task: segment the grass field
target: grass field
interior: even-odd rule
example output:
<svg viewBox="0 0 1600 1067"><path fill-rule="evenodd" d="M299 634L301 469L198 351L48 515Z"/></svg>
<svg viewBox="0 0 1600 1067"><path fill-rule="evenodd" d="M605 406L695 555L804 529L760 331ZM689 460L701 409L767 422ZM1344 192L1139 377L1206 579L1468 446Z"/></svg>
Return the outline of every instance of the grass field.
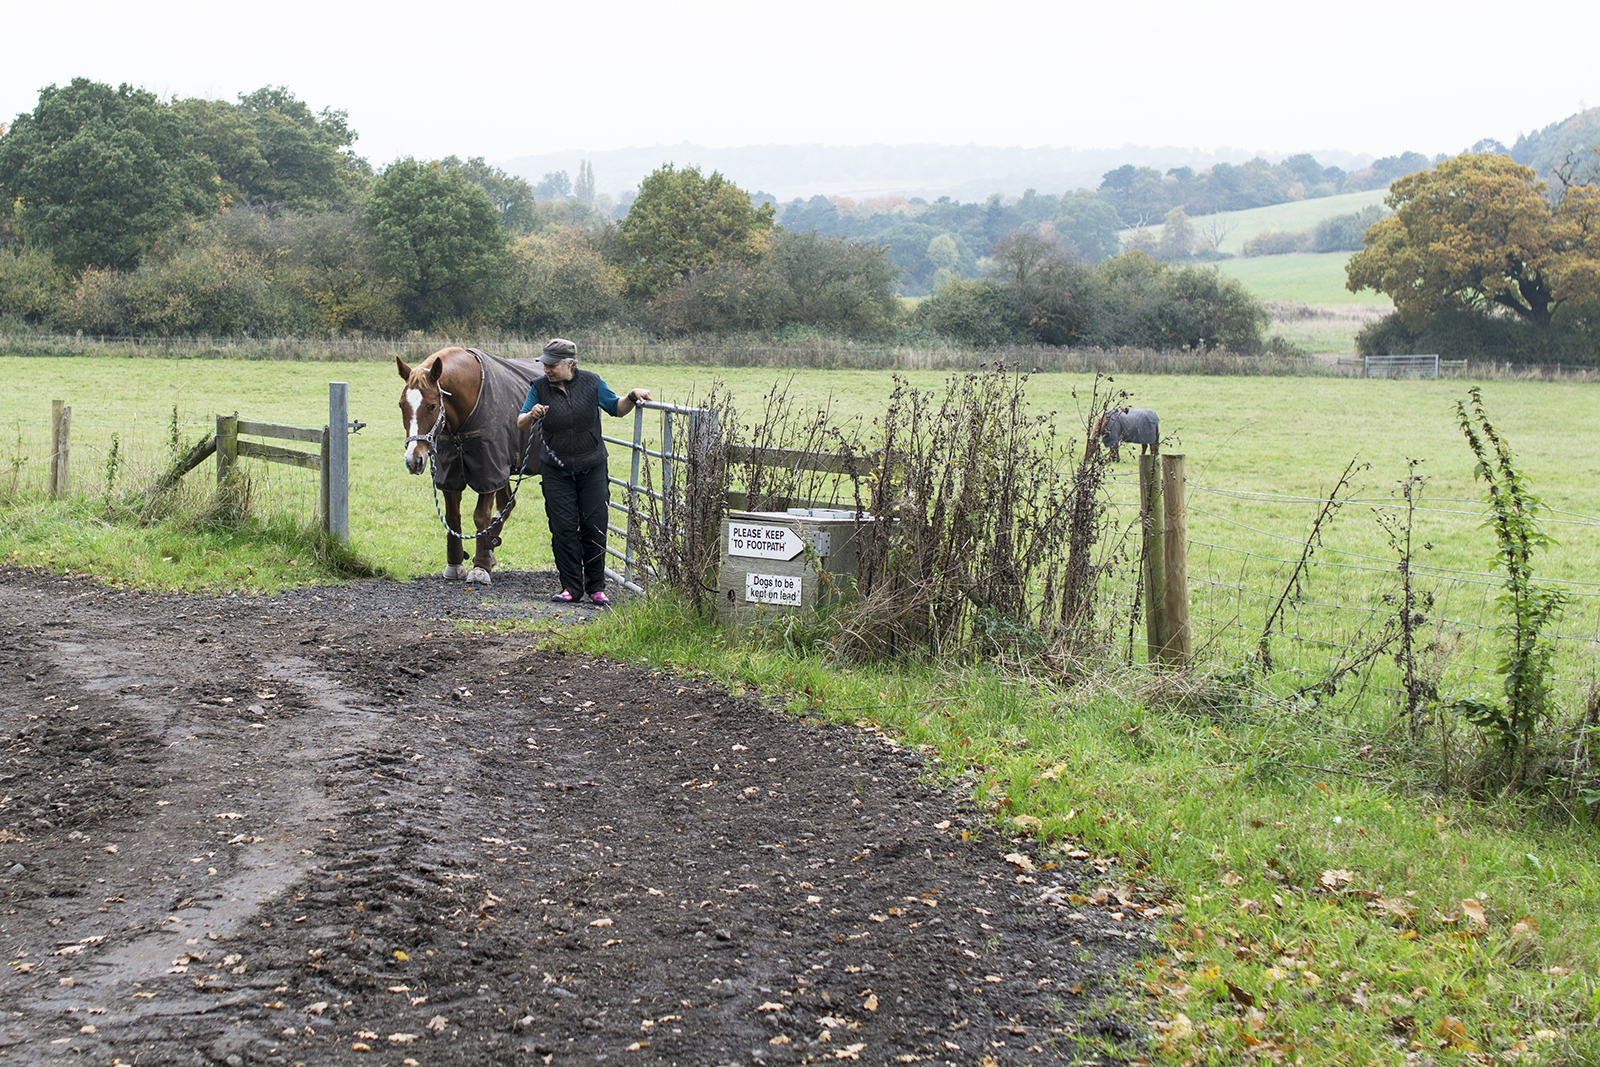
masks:
<svg viewBox="0 0 1600 1067"><path fill-rule="evenodd" d="M1221 272L1242 282L1262 302L1287 301L1325 307L1381 307L1386 313L1393 305L1381 294L1366 290L1354 294L1345 287L1345 267L1351 253L1334 252L1330 253L1306 253L1221 260L1214 264Z"/></svg>
<svg viewBox="0 0 1600 1067"><path fill-rule="evenodd" d="M1229 228L1227 235L1219 246L1219 251L1239 255L1248 240L1260 233L1274 230L1293 232L1310 229L1323 219L1355 213L1369 206L1381 205L1389 190L1381 189L1292 202L1224 214Z"/></svg>
<svg viewBox="0 0 1600 1067"><path fill-rule="evenodd" d="M1409 743L1385 697L1210 702L1232 684L1319 501L1353 456L1371 464L1314 556L1320 562L1273 651L1313 678L1344 653L1339 636L1386 606L1396 566L1373 512L1395 515L1391 490L1415 457L1429 477L1419 527L1421 580L1440 593L1451 639L1478 641L1492 587L1479 489L1451 407L1471 383L1317 378L1218 378L1117 375L1131 403L1159 410L1168 451L1187 455L1191 582L1201 670L1176 676L1106 662L1066 674L1036 663L1021 673L979 663L841 664L822 647L798 648L782 634L723 634L652 599L554 639L687 675L706 673L808 715L862 723L932 754L1004 828L1095 859L1119 897L1107 901L1162 944L1127 981L1126 1021L1149 1037L1142 1053L1162 1065L1232 1062L1339 1064L1595 1063L1600 1055L1600 868L1592 823L1549 821L1515 795L1469 798L1438 786L1429 749ZM0 366L29 405L0 418L0 550L14 561L223 593L326 578L326 572L250 540L105 523L101 504L112 433L118 434L121 485L164 462L174 404L185 441L213 426L216 412L313 426L325 421L328 380L349 381L352 416L370 424L352 442L352 542L359 553L399 576L436 571L443 547L426 481L402 473L397 379L391 362L331 364L9 357ZM1572 722L1595 671L1600 415L1590 384L1485 382L1485 402L1533 486L1557 510L1548 527L1562 542L1538 566L1581 598L1562 624L1561 718ZM779 376L769 370L594 365L613 387L650 386L659 400L690 403L720 379L750 421ZM795 410L822 408L869 431L893 383L886 372L783 374ZM49 401L57 396L74 406L74 502L40 501ZM1035 374L1028 397L1072 433L1092 382L1077 375ZM547 535L535 494L513 520L501 559L509 567L548 567ZM1113 482L1117 522L1133 522L1131 464L1124 459ZM1444 676L1447 696L1494 681L1463 666ZM308 486L291 475L261 493L294 506ZM940 389L941 373L907 375L919 388Z"/></svg>
<svg viewBox="0 0 1600 1067"><path fill-rule="evenodd" d="M1263 601L1304 535L1316 504L1352 458L1366 464L1353 495L1372 504L1349 507L1330 533L1313 582L1342 610L1304 615L1304 637L1338 644L1334 631L1355 628L1365 606L1382 599L1393 564L1371 509L1386 506L1409 456L1427 461L1421 538L1433 546L1416 564L1433 568L1450 592L1453 617L1474 630L1488 624L1490 544L1476 526L1483 507L1451 405L1470 383L1322 378L1208 378L1122 375L1117 382L1136 404L1160 411L1167 450L1188 455L1192 539L1200 546L1191 565L1198 627L1211 627L1197 642L1237 647L1268 610ZM391 363L308 364L202 360L10 359L0 366L38 405L0 421L0 456L19 490L44 484L50 398L58 396L74 408L73 465L78 495L103 497L111 435L118 434L122 483L164 461L174 405L185 443L212 430L217 412L312 427L326 421L327 381L348 379L351 416L369 424L351 440L351 544L361 555L399 577L430 573L442 566L443 539L429 479L405 474L400 462L399 381ZM1591 516L1600 515L1600 405L1592 404L1592 387L1575 383L1497 382L1486 387L1490 412L1517 449L1531 483L1559 513L1550 529L1563 544L1541 561L1541 574L1571 583L1576 596L1562 632L1591 640L1600 634L1589 583L1600 569ZM885 371L775 373L765 369L595 365L617 390L648 385L662 401L695 402L715 380L726 384L744 421L759 415L764 396L781 380L797 409L828 408L834 421L866 435L893 382ZM294 580L291 567L275 578L259 564L249 574L216 559L221 574L154 541L141 549L134 570L152 584L176 582L221 587ZM502 567L533 568L551 565L537 483L531 481L499 554ZM1073 374L1039 374L1029 384L1029 399L1040 410L1056 411L1063 434L1082 438L1080 410L1090 379ZM315 478L294 468L248 460L262 502L276 501L307 519L315 507ZM24 521L0 539L20 561L70 553L71 545L36 543ZM1124 517L1133 513L1132 464L1123 463L1115 479ZM919 389L940 390L945 375L924 371L905 375ZM187 477L202 485L212 477L209 463ZM609 431L626 436L632 419L610 422Z"/></svg>

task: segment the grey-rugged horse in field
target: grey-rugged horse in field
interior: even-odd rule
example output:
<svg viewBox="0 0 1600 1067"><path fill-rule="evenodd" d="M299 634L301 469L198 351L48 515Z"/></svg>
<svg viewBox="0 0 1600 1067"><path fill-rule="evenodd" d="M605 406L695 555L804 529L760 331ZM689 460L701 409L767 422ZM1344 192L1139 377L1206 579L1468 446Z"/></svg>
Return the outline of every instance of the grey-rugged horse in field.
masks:
<svg viewBox="0 0 1600 1067"><path fill-rule="evenodd" d="M1108 449L1113 462L1120 461L1119 447L1121 443L1141 444L1141 454L1148 452L1159 453L1159 420L1156 412L1148 409L1135 409L1124 407L1110 409L1104 414L1093 432L1086 455L1091 454L1096 444L1102 445Z"/></svg>
<svg viewBox="0 0 1600 1067"><path fill-rule="evenodd" d="M501 543L500 532L515 504L511 475L520 472L527 453L527 435L517 432L517 416L529 383L545 373L537 360L509 360L471 349L452 347L436 352L413 368L396 356L398 374L406 383L399 402L406 439L403 456L406 469L415 476L431 465L435 487L444 500L442 517L446 530L446 565L442 575L448 579L465 579L470 584L490 585L495 560L493 549ZM473 515L476 546L471 570L464 566L463 536L461 532L461 498L468 487L480 494Z"/></svg>

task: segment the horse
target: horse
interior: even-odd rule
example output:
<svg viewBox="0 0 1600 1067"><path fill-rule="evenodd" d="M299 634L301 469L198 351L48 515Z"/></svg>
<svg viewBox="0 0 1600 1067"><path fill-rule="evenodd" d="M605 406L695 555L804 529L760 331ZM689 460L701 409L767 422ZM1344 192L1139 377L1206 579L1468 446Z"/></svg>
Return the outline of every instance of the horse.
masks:
<svg viewBox="0 0 1600 1067"><path fill-rule="evenodd" d="M472 349L451 347L435 352L413 368L397 355L397 371L406 384L398 401L406 438L402 456L406 471L415 476L431 465L436 492L444 497L443 521L446 527L446 579L465 579L469 585L491 585L495 558L493 549L502 543L501 532L516 503L510 480L514 469L520 474L528 452L526 437L517 433L516 422L528 385L544 371L538 360L508 360ZM470 571L465 566L460 501L469 486L479 494L473 513L476 546Z"/></svg>
<svg viewBox="0 0 1600 1067"><path fill-rule="evenodd" d="M1159 453L1159 418L1152 409L1110 408L1102 415L1090 436L1085 455L1086 460L1099 444L1108 448L1112 462L1120 461L1119 443L1141 444L1141 454L1151 451Z"/></svg>

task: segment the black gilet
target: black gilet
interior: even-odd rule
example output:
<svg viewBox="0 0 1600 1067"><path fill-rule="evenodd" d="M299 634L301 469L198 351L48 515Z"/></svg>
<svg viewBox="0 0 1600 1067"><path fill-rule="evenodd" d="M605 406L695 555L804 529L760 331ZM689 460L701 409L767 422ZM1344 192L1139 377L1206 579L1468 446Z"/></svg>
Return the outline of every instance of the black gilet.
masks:
<svg viewBox="0 0 1600 1067"><path fill-rule="evenodd" d="M547 406L548 410L541 421L543 440L541 463L559 470L574 473L595 467L606 461L607 454L602 436L599 402L600 377L595 373L579 369L571 381L565 382L565 392L547 379L538 380L535 384L538 402Z"/></svg>

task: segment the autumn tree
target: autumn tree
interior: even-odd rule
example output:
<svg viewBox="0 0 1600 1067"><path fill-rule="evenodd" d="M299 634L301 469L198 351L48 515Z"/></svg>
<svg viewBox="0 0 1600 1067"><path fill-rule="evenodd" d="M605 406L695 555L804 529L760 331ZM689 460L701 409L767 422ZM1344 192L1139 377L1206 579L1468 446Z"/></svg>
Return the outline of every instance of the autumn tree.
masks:
<svg viewBox="0 0 1600 1067"><path fill-rule="evenodd" d="M619 245L627 259L622 266L632 295L649 298L678 280L728 260L751 260L761 252L773 225L774 209L770 203L754 208L747 193L715 171L705 176L694 166L679 170L669 163L647 177L620 228Z"/></svg>
<svg viewBox="0 0 1600 1067"><path fill-rule="evenodd" d="M1443 162L1432 170L1410 174L1395 181L1385 202L1396 213L1367 229L1363 248L1347 263L1347 289L1373 289L1391 296L1402 319L1415 324L1436 313L1464 309L1482 312L1502 309L1539 328L1548 327L1555 310L1567 301L1585 302L1600 296L1600 188L1574 185L1553 205L1533 170L1498 154L1465 154Z"/></svg>

